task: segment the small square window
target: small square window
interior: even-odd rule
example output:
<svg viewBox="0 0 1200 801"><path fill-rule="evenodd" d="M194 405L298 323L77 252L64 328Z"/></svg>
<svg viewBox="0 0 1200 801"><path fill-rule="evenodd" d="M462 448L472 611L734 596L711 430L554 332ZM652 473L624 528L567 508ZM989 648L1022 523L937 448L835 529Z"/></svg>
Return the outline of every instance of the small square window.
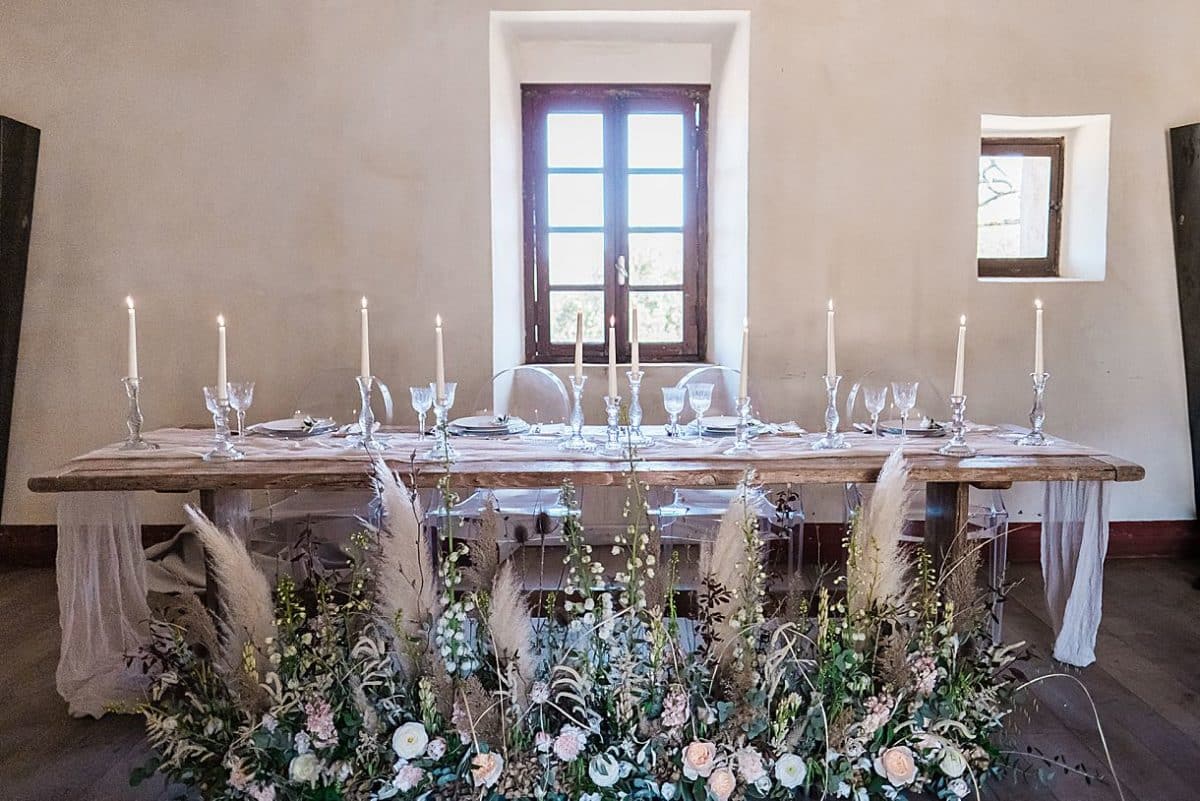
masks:
<svg viewBox="0 0 1200 801"><path fill-rule="evenodd" d="M1064 140L1060 138L984 138L982 142L979 163L977 224L978 276L983 277L1057 277L1059 273L1063 179Z"/></svg>

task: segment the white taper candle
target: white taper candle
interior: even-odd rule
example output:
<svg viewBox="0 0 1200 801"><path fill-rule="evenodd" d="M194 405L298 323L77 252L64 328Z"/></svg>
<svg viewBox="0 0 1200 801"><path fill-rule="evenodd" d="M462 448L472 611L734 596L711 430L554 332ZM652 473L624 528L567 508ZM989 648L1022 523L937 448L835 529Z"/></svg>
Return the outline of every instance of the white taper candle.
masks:
<svg viewBox="0 0 1200 801"><path fill-rule="evenodd" d="M749 356L748 333L748 318L744 318L742 342L739 389L738 398L740 399L748 397L748 360Z"/></svg>
<svg viewBox="0 0 1200 801"><path fill-rule="evenodd" d="M1040 375L1045 372L1044 367L1043 340L1043 304L1038 298L1035 302L1035 350L1034 371L1035 375Z"/></svg>
<svg viewBox="0 0 1200 801"><path fill-rule="evenodd" d="M639 325L638 316L638 308L636 305L632 307L631 313L632 317L631 322L631 369L634 373L640 371Z"/></svg>
<svg viewBox="0 0 1200 801"><path fill-rule="evenodd" d="M618 397L617 381L616 352L615 315L610 320L608 343L608 397L613 398Z"/></svg>
<svg viewBox="0 0 1200 801"><path fill-rule="evenodd" d="M217 391L218 399L224 401L228 399L227 386L228 382L227 371L226 324L223 315L218 315L217 319L218 327L218 358L217 381Z"/></svg>
<svg viewBox="0 0 1200 801"><path fill-rule="evenodd" d="M127 378L138 378L138 361L136 315L134 302L131 296L127 296L126 301L128 312L128 341L127 364Z"/></svg>
<svg viewBox="0 0 1200 801"><path fill-rule="evenodd" d="M954 385L952 394L956 396L960 396L964 395L963 387L964 380L965 345L966 329L966 315L960 316L960 325L958 333Z"/></svg>
<svg viewBox="0 0 1200 801"><path fill-rule="evenodd" d="M831 376L837 375L836 357L835 348L835 317L834 304L832 299L828 300L827 323L827 354L826 375Z"/></svg>
<svg viewBox="0 0 1200 801"><path fill-rule="evenodd" d="M370 351L369 338L369 330L368 301L365 296L361 298L360 317L360 376L371 376L371 371Z"/></svg>
<svg viewBox="0 0 1200 801"><path fill-rule="evenodd" d="M442 321L439 313L435 317L435 380L437 401L442 404L446 398L446 390L445 367Z"/></svg>
<svg viewBox="0 0 1200 801"><path fill-rule="evenodd" d="M574 371L574 376L577 383L581 382L583 377L583 310L577 310L575 350Z"/></svg>

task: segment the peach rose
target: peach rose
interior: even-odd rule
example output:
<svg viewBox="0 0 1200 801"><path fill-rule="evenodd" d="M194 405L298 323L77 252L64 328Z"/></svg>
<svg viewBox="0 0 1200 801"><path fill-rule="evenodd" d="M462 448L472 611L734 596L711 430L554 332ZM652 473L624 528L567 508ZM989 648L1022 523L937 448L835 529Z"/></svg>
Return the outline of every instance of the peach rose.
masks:
<svg viewBox="0 0 1200 801"><path fill-rule="evenodd" d="M477 753L473 758L471 773L475 787L490 787L496 784L503 770L504 760L500 754L493 752Z"/></svg>
<svg viewBox="0 0 1200 801"><path fill-rule="evenodd" d="M895 787L902 787L915 781L917 770L913 753L907 746L896 746L886 750L874 759L874 767L877 773Z"/></svg>
<svg viewBox="0 0 1200 801"><path fill-rule="evenodd" d="M735 789L736 781L734 774L729 768L722 767L712 771L707 781L707 788L710 795L717 801L727 801Z"/></svg>
<svg viewBox="0 0 1200 801"><path fill-rule="evenodd" d="M714 743L702 741L694 741L684 748L682 758L684 776L690 780L694 780L699 777L708 778L715 767L716 749Z"/></svg>

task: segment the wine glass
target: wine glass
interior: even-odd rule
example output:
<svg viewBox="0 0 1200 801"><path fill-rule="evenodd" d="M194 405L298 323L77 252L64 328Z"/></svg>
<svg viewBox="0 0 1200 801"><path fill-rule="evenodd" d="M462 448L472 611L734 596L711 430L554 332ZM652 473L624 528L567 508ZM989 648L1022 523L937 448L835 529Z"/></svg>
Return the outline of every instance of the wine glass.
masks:
<svg viewBox="0 0 1200 801"><path fill-rule="evenodd" d="M426 432L425 422L427 413L432 407L434 396L434 389L430 386L414 386L410 388L411 406L418 416L419 439L424 439Z"/></svg>
<svg viewBox="0 0 1200 801"><path fill-rule="evenodd" d="M667 431L667 435L671 437L679 436L678 416L683 410L688 387L662 387L664 409L669 415L669 423Z"/></svg>
<svg viewBox="0 0 1200 801"><path fill-rule="evenodd" d="M902 439L907 439L907 422L908 416L916 403L919 382L914 381L910 382L892 382L893 401L899 413Z"/></svg>
<svg viewBox="0 0 1200 801"><path fill-rule="evenodd" d="M246 413L252 405L255 384L252 380L248 382L228 382L227 387L229 405L235 410L237 417L237 434L240 439L244 439L244 421Z"/></svg>
<svg viewBox="0 0 1200 801"><path fill-rule="evenodd" d="M863 386L864 404L871 417L871 428L873 436L879 437L879 417L886 404L888 385L867 385Z"/></svg>
<svg viewBox="0 0 1200 801"><path fill-rule="evenodd" d="M703 423L703 415L711 406L714 383L692 383L687 386L688 402L692 411L696 413L696 426L697 436L702 436L704 428Z"/></svg>
<svg viewBox="0 0 1200 801"><path fill-rule="evenodd" d="M444 405L447 412L454 406L457 383L448 381L444 383L445 391ZM434 403L436 403L436 383L432 382L429 385L429 389L433 396Z"/></svg>

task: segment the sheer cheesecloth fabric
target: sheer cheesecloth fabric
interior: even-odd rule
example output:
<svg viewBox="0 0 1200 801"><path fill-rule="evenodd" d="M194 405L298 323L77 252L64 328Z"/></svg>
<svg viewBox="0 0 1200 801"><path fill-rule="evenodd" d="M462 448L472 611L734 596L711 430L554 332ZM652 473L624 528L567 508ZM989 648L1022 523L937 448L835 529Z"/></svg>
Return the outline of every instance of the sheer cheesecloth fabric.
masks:
<svg viewBox="0 0 1200 801"><path fill-rule="evenodd" d="M136 664L127 667L126 656L148 640L150 612L146 598L146 565L140 537L140 518L133 494L125 492L64 493L58 500L58 543L56 565L62 643L55 681L59 694L68 702L70 714L77 717L103 715L108 704L139 702L147 682Z"/></svg>
<svg viewBox="0 0 1200 801"><path fill-rule="evenodd" d="M1060 481L1046 483L1041 548L1041 560L1047 605L1055 636L1053 656L1062 662L1081 667L1095 662L1094 648L1102 611L1103 568L1109 537L1108 503L1110 495L1104 482L1092 481Z"/></svg>

